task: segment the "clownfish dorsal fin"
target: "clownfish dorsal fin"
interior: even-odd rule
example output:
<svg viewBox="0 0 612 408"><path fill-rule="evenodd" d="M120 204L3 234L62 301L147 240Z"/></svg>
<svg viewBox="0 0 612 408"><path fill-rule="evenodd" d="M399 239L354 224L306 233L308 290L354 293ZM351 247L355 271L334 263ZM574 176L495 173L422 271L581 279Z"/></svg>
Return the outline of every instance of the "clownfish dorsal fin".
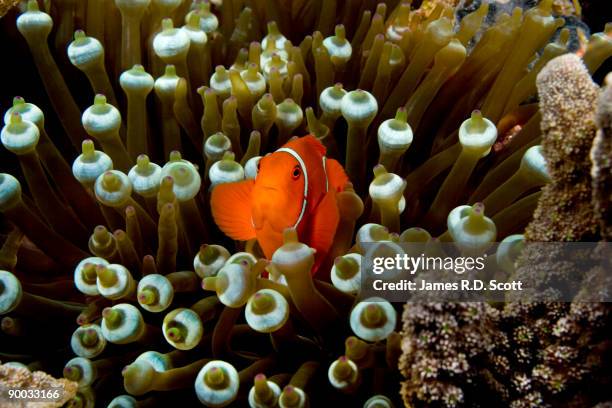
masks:
<svg viewBox="0 0 612 408"><path fill-rule="evenodd" d="M326 156L326 148L315 136L311 135L308 135L301 137L292 142L288 143L289 146L292 143L302 144L313 150L318 154L322 156Z"/></svg>
<svg viewBox="0 0 612 408"><path fill-rule="evenodd" d="M251 216L251 201L252 191L254 184L254 180L247 180L238 182L219 184L213 188L211 198L211 211L216 224L227 235L233 239L244 241L255 238L256 235Z"/></svg>

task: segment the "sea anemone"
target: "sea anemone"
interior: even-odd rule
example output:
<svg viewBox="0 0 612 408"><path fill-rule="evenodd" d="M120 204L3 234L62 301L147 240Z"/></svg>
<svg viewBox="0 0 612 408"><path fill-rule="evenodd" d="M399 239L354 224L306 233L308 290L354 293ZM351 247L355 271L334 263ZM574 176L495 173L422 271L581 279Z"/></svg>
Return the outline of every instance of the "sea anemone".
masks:
<svg viewBox="0 0 612 408"><path fill-rule="evenodd" d="M6 63L15 74L0 95L5 110L0 171L0 271L1 359L64 376L79 387L69 406L140 406L145 404L266 407L347 406L470 406L492 398L514 407L555 404L593 374L599 391L588 402L604 400L606 343L600 332L610 327L608 308L575 303L542 306L418 303L405 306L401 325L397 322L401 307L380 298L361 296L362 266L373 241L388 249L416 241L435 251L440 242L454 242L465 255L525 232L525 240L609 240L610 84L601 93L591 77L612 53L611 26L593 35L574 17L581 14L576 2L545 0L524 9L505 2L428 0L413 5L408 1L276 1L231 0L43 1L23 1L0 19L1 43L16 53ZM339 213L328 253L322 259L294 226L284 229L282 243L267 260L257 239L233 242L214 224L211 196L218 185L257 178L260 159L296 137L312 134L345 169L351 181L334 192ZM522 272L511 253L498 256L509 275ZM581 330L594 336L579 339Z"/></svg>

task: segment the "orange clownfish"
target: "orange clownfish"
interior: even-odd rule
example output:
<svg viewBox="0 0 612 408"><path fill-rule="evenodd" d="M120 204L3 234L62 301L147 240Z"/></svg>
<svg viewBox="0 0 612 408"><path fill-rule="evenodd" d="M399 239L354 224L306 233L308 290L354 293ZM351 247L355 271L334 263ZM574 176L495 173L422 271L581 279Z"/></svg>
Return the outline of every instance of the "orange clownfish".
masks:
<svg viewBox="0 0 612 408"><path fill-rule="evenodd" d="M342 191L349 179L340 164L336 160L325 158L326 149L314 136L310 135L291 140L278 150L261 158L258 165L258 172L255 179L216 185L212 191L211 204L212 215L216 223L225 234L236 240L248 240L256 238L266 257L270 259L275 251L283 244L283 231L290 227L296 228L300 241L316 249L313 274L324 259L332 244L339 220L339 212L336 200L336 193Z"/></svg>

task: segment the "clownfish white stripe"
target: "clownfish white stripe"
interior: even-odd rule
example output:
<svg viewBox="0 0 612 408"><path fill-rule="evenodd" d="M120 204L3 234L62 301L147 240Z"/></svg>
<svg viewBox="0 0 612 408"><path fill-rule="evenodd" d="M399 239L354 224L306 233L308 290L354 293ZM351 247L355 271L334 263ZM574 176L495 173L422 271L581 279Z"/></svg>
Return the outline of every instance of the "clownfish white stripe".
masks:
<svg viewBox="0 0 612 408"><path fill-rule="evenodd" d="M295 158L298 162L301 168L304 175L304 199L306 199L308 195L308 174L307 169L305 163L299 154L294 150L290 148L282 147L284 148L280 148L275 152L285 152L289 154Z"/></svg>
<svg viewBox="0 0 612 408"><path fill-rule="evenodd" d="M294 150L290 148L283 147L278 149L277 152L285 152L289 154L295 158L298 162L302 170L304 177L304 186L303 201L301 211L296 222L292 228L297 228L299 224L303 218L305 214L307 205L308 187L308 174L307 169L305 163L299 154Z"/></svg>
<svg viewBox="0 0 612 408"><path fill-rule="evenodd" d="M308 190L308 172L305 163L300 155L294 150L286 147L282 147L275 152L284 152L289 154L296 159L300 166L304 175L304 186L303 201L301 211L296 222L292 228L297 228L304 216L306 211L307 206ZM327 157L323 156L322 161L323 170L325 175L326 189L326 193L328 190L328 180L326 168L326 158Z"/></svg>
<svg viewBox="0 0 612 408"><path fill-rule="evenodd" d="M329 190L329 182L327 174L326 163L326 156L323 156L322 159L322 164L325 177L326 189L325 188L326 194Z"/></svg>

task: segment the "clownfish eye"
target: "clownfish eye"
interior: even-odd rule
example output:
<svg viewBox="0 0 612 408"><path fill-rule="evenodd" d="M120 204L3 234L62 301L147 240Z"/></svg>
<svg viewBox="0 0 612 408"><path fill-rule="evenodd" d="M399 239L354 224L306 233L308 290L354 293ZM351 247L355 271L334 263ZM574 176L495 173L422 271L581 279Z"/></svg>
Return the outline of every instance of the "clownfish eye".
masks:
<svg viewBox="0 0 612 408"><path fill-rule="evenodd" d="M301 173L301 169L299 165L296 165L293 169L291 174L293 179L296 180L300 177Z"/></svg>

